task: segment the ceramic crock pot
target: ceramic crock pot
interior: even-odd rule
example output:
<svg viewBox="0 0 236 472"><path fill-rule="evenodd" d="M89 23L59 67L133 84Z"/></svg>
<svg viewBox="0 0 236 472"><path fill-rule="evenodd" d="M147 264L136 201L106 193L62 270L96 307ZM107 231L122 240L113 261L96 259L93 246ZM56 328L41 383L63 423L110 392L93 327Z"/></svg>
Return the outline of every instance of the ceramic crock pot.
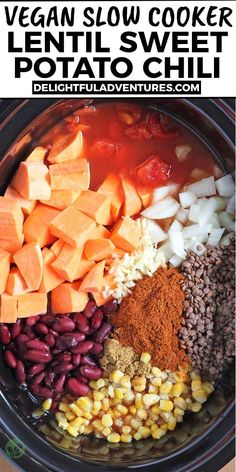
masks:
<svg viewBox="0 0 236 472"><path fill-rule="evenodd" d="M28 394L24 388L18 386L10 370L5 367L0 355L0 446L3 452L25 471L82 472L110 471L114 470L118 472L130 469L135 471L150 472L193 472L217 471L234 456L234 373L233 368L227 371L213 394L198 414L188 415L182 424L159 440L147 439L127 444L110 444L102 440L89 437L81 437L67 444L63 442L50 415L45 419L38 421L33 420L31 414L34 408L36 400ZM0 100L0 192L3 193L19 163L39 140L41 135L60 119L91 100L69 100L50 99L10 100ZM134 100L164 111L174 117L191 130L210 147L216 159L220 161L226 170L232 171L234 164L234 117L233 100L211 99L147 99ZM95 103L105 101L96 99Z"/></svg>

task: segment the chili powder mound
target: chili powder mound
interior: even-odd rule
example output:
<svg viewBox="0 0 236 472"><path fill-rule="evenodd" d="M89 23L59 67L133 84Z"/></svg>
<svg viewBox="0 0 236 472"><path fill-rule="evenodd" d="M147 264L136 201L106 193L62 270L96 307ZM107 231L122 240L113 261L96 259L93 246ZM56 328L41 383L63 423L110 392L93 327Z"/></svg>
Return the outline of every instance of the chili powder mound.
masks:
<svg viewBox="0 0 236 472"><path fill-rule="evenodd" d="M184 277L174 268L160 268L150 277L146 277L137 283L131 295L124 298L118 311L111 315L110 319L114 327L114 338L118 340L122 345L132 347L136 353L149 352L152 357L151 363L163 370L166 369L173 371L179 366L189 361L184 351L180 349L179 345L178 332L181 326L182 316L184 301L184 294L181 288L181 283Z"/></svg>

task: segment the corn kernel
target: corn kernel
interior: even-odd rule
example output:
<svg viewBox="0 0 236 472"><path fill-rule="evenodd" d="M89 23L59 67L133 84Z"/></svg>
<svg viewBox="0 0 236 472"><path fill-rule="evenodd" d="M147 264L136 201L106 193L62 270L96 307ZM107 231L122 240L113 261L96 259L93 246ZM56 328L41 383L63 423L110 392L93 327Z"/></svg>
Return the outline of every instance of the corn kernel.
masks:
<svg viewBox="0 0 236 472"><path fill-rule="evenodd" d="M212 384L209 382L204 382L203 384L203 388L205 392L209 395L214 391L214 387L213 384Z"/></svg>
<svg viewBox="0 0 236 472"><path fill-rule="evenodd" d="M160 387L162 385L162 381L160 377L156 378L158 377L155 377L150 380L150 381L152 385L156 387Z"/></svg>
<svg viewBox="0 0 236 472"><path fill-rule="evenodd" d="M148 393L153 394L157 394L157 388L153 385L150 384L148 388Z"/></svg>
<svg viewBox="0 0 236 472"><path fill-rule="evenodd" d="M37 410L36 408L32 414L33 418L40 418L43 414L44 416L44 412L41 408L37 408Z"/></svg>
<svg viewBox="0 0 236 472"><path fill-rule="evenodd" d="M153 405L159 401L160 399L159 395L153 394L144 394L143 399L143 404L148 407L152 406Z"/></svg>
<svg viewBox="0 0 236 472"><path fill-rule="evenodd" d="M124 377L124 373L121 370L117 369L115 370L114 371L110 373L109 377L110 381L117 384L120 383L121 379Z"/></svg>
<svg viewBox="0 0 236 472"><path fill-rule="evenodd" d="M79 427L79 432L80 434L84 434L85 430L85 425L84 424Z"/></svg>
<svg viewBox="0 0 236 472"><path fill-rule="evenodd" d="M118 433L114 432L113 432L111 433L107 436L107 438L108 442L113 443L119 443L121 438L120 439L120 435Z"/></svg>
<svg viewBox="0 0 236 472"><path fill-rule="evenodd" d="M114 398L115 394L114 396L114 389L112 385L109 385L107 391L108 396L112 398Z"/></svg>
<svg viewBox="0 0 236 472"><path fill-rule="evenodd" d="M201 378L198 372L194 371L192 371L191 373L190 371L190 376L192 380L201 380Z"/></svg>
<svg viewBox="0 0 236 472"><path fill-rule="evenodd" d="M187 402L181 397L176 397L178 398L174 398L174 405L179 408L180 408L185 411L187 408Z"/></svg>
<svg viewBox="0 0 236 472"><path fill-rule="evenodd" d="M168 422L170 418L174 417L173 416L172 412L164 412L163 410L160 414L161 418L166 422Z"/></svg>
<svg viewBox="0 0 236 472"><path fill-rule="evenodd" d="M99 389L105 386L105 380L102 378L101 378L97 380L96 383L98 389Z"/></svg>
<svg viewBox="0 0 236 472"><path fill-rule="evenodd" d="M59 410L63 412L69 412L70 410L70 406L68 404L61 402L59 404Z"/></svg>
<svg viewBox="0 0 236 472"><path fill-rule="evenodd" d="M134 439L137 440L137 441L142 439L142 435L140 433L136 432L133 436Z"/></svg>
<svg viewBox="0 0 236 472"><path fill-rule="evenodd" d="M183 392L184 385L183 383L177 382L177 383L173 385L170 393L172 397L180 397L180 396Z"/></svg>
<svg viewBox="0 0 236 472"><path fill-rule="evenodd" d="M140 361L144 363L144 364L148 364L151 360L151 355L147 352L143 352L140 357Z"/></svg>
<svg viewBox="0 0 236 472"><path fill-rule="evenodd" d="M142 408L143 406L142 397L141 393L137 393L135 397L135 406L138 410L138 408Z"/></svg>
<svg viewBox="0 0 236 472"><path fill-rule="evenodd" d="M196 392L195 391L200 389L202 388L202 384L201 380L192 380L191 385L192 392Z"/></svg>
<svg viewBox="0 0 236 472"><path fill-rule="evenodd" d="M119 401L123 399L124 395L121 389L119 388L114 388L114 391L116 400L118 400Z"/></svg>
<svg viewBox="0 0 236 472"><path fill-rule="evenodd" d="M107 411L108 410L110 406L110 402L108 398L104 398L102 401L102 407L104 411Z"/></svg>
<svg viewBox="0 0 236 472"><path fill-rule="evenodd" d="M153 439L159 439L166 434L166 430L165 432L163 429L157 428L159 429L154 429L156 430L152 431L151 436L152 434Z"/></svg>
<svg viewBox="0 0 236 472"><path fill-rule="evenodd" d="M161 376L162 373L160 369L156 367L152 367L151 372L153 376L157 378Z"/></svg>
<svg viewBox="0 0 236 472"><path fill-rule="evenodd" d="M69 406L70 407L70 411L72 410L73 413L77 416L82 416L83 414L82 408L81 410L75 403L70 403Z"/></svg>
<svg viewBox="0 0 236 472"><path fill-rule="evenodd" d="M160 400L160 409L164 411L168 412L172 411L173 407L173 402L169 400Z"/></svg>
<svg viewBox="0 0 236 472"><path fill-rule="evenodd" d="M98 411L102 408L102 404L100 400L95 400L93 403L93 409L97 410Z"/></svg>
<svg viewBox="0 0 236 472"><path fill-rule="evenodd" d="M129 376L125 375L124 375L122 379L120 380L120 384L122 387L126 387L130 389L131 387L131 381Z"/></svg>
<svg viewBox="0 0 236 472"><path fill-rule="evenodd" d="M101 420L97 419L92 422L93 427L99 431L102 431L104 428L104 426Z"/></svg>
<svg viewBox="0 0 236 472"><path fill-rule="evenodd" d="M117 412L118 411L123 415L127 415L128 413L128 408L123 405L117 405L116 408Z"/></svg>
<svg viewBox="0 0 236 472"><path fill-rule="evenodd" d="M164 431L166 431L164 432L168 431L168 423L165 423L161 425L160 428Z"/></svg>
<svg viewBox="0 0 236 472"><path fill-rule="evenodd" d="M100 392L96 391L93 391L93 399L96 401L100 401L104 399L104 393L103 393L99 391Z"/></svg>
<svg viewBox="0 0 236 472"><path fill-rule="evenodd" d="M168 381L167 381L161 385L160 388L160 394L167 394L167 395L171 392L172 388L172 383Z"/></svg>
<svg viewBox="0 0 236 472"><path fill-rule="evenodd" d="M120 438L121 440L121 442L128 443L130 443L132 440L132 435L130 434L121 434Z"/></svg>
<svg viewBox="0 0 236 472"><path fill-rule="evenodd" d="M74 428L77 428L78 430L79 426L81 426L83 423L83 418L80 417L76 417L74 420L70 421L70 426Z"/></svg>
<svg viewBox="0 0 236 472"><path fill-rule="evenodd" d="M168 428L171 432L172 431L175 429L176 425L177 422L175 417L173 417L169 419L168 424Z"/></svg>
<svg viewBox="0 0 236 472"><path fill-rule="evenodd" d="M50 410L52 403L52 398L50 398L46 399L44 402L43 400L42 406L43 410L48 411Z"/></svg>
<svg viewBox="0 0 236 472"><path fill-rule="evenodd" d="M138 409L137 412L137 417L141 419L147 419L148 415L147 411L146 410L142 408L143 409Z"/></svg>
<svg viewBox="0 0 236 472"><path fill-rule="evenodd" d="M91 420L93 417L93 416L91 412L83 412L83 417L87 419L87 420Z"/></svg>
<svg viewBox="0 0 236 472"><path fill-rule="evenodd" d="M135 391L137 392L141 392L145 390L146 386L146 378L144 377L139 377L137 376L132 379L131 384Z"/></svg>
<svg viewBox="0 0 236 472"><path fill-rule="evenodd" d="M89 382L89 387L90 385L91 389L96 390L98 390L97 383L97 382L93 380Z"/></svg>
<svg viewBox="0 0 236 472"><path fill-rule="evenodd" d="M74 437L77 437L79 433L77 429L72 427L68 424L67 428L66 429L69 434Z"/></svg>
<svg viewBox="0 0 236 472"><path fill-rule="evenodd" d="M174 412L173 412L175 417L182 416L183 416L185 412L179 408L177 406L174 410Z"/></svg>
<svg viewBox="0 0 236 472"><path fill-rule="evenodd" d="M112 431L111 428L107 427L102 430L102 434L105 436L109 436L107 435L111 434Z"/></svg>
<svg viewBox="0 0 236 472"><path fill-rule="evenodd" d="M70 421L71 421L76 418L76 415L72 412L66 412L65 415L67 420Z"/></svg>
<svg viewBox="0 0 236 472"><path fill-rule="evenodd" d="M57 412L55 416L59 426L60 427L64 430L69 426L69 424L64 414L65 413Z"/></svg>
<svg viewBox="0 0 236 472"><path fill-rule="evenodd" d="M161 410L159 406L155 405L151 407L151 412L157 415L160 414Z"/></svg>
<svg viewBox="0 0 236 472"><path fill-rule="evenodd" d="M199 389L195 391L192 394L192 396L197 402L204 403L207 399L206 395L203 389Z"/></svg>
<svg viewBox="0 0 236 472"><path fill-rule="evenodd" d="M109 427L112 426L113 422L113 420L110 414L104 414L102 417L102 423L105 427Z"/></svg>
<svg viewBox="0 0 236 472"><path fill-rule="evenodd" d="M123 418L118 418L114 420L114 424L119 427L121 428L123 426L124 422L122 419Z"/></svg>
<svg viewBox="0 0 236 472"><path fill-rule="evenodd" d="M150 428L143 426L142 426L138 429L138 433L142 435L141 436L144 438L148 438L151 434L151 432Z"/></svg>
<svg viewBox="0 0 236 472"><path fill-rule="evenodd" d="M194 402L196 403L193 403L191 407L191 411L195 413L199 412L202 408L202 404L198 402Z"/></svg>
<svg viewBox="0 0 236 472"><path fill-rule="evenodd" d="M133 429L138 430L138 429L141 425L141 422L136 419L132 419L130 422L130 425Z"/></svg>
<svg viewBox="0 0 236 472"><path fill-rule="evenodd" d="M131 427L126 425L122 427L122 433L125 434L129 434L131 431Z"/></svg>
<svg viewBox="0 0 236 472"><path fill-rule="evenodd" d="M148 418L145 422L145 426L149 427L153 425L153 420L150 418Z"/></svg>
<svg viewBox="0 0 236 472"><path fill-rule="evenodd" d="M135 398L135 396L133 392L132 391L132 390L129 391L124 394L124 398L123 396L125 402L128 403L132 402Z"/></svg>
<svg viewBox="0 0 236 472"><path fill-rule="evenodd" d="M130 413L135 416L136 414L137 409L136 408L134 405L131 405L129 408Z"/></svg>
<svg viewBox="0 0 236 472"><path fill-rule="evenodd" d="M87 397L80 397L77 401L76 403L78 407L85 411L86 411L90 412L93 407L93 403L91 399Z"/></svg>

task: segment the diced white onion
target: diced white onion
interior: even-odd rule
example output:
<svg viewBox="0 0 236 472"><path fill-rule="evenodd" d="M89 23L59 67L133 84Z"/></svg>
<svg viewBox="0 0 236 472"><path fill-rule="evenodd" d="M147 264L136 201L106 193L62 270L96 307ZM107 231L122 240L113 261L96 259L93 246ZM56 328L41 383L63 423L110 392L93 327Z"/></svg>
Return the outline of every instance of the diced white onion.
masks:
<svg viewBox="0 0 236 472"><path fill-rule="evenodd" d="M194 224L194 225L187 226L183 228L183 235L184 239L190 239L194 237L197 237L204 232L205 233L210 233L211 229L212 229L212 225L210 224L205 225L205 227L203 228L199 225L198 224Z"/></svg>
<svg viewBox="0 0 236 472"><path fill-rule="evenodd" d="M197 199L194 193L190 191L187 191L179 193L179 197L180 203L183 208L187 208L191 206L191 204L196 202Z"/></svg>
<svg viewBox="0 0 236 472"><path fill-rule="evenodd" d="M151 219L162 219L170 217L175 216L178 210L180 205L179 204L176 200L171 197L166 197L165 199L157 202L144 210L141 214L145 217Z"/></svg>
<svg viewBox="0 0 236 472"><path fill-rule="evenodd" d="M216 213L214 213L211 218L211 221L210 221L212 225L213 228L220 228L220 225L218 217Z"/></svg>
<svg viewBox="0 0 236 472"><path fill-rule="evenodd" d="M176 255L172 256L169 260L169 262L172 266L177 267L182 263L184 259Z"/></svg>
<svg viewBox="0 0 236 472"><path fill-rule="evenodd" d="M208 199L206 197L202 197L196 200L198 201L196 203L202 207L203 206L204 206Z"/></svg>
<svg viewBox="0 0 236 472"><path fill-rule="evenodd" d="M214 200L216 204L216 211L224 210L226 207L228 200L227 198L216 196L212 197L211 196L210 200Z"/></svg>
<svg viewBox="0 0 236 472"><path fill-rule="evenodd" d="M188 219L188 215L189 211L188 210L181 207L180 207L177 213L176 214L176 219L182 223L186 223L186 222Z"/></svg>
<svg viewBox="0 0 236 472"><path fill-rule="evenodd" d="M190 146L187 144L183 145L179 145L175 147L175 152L177 159L181 162L185 161L188 155L192 150L191 146Z"/></svg>
<svg viewBox="0 0 236 472"><path fill-rule="evenodd" d="M147 221L148 229L153 244L158 244L158 243L167 239L167 235L159 225L154 221L150 220L145 220Z"/></svg>
<svg viewBox="0 0 236 472"><path fill-rule="evenodd" d="M196 242L192 248L192 251L196 253L199 256L203 255L205 253L206 249L206 247L202 244L198 242L197 243Z"/></svg>
<svg viewBox="0 0 236 472"><path fill-rule="evenodd" d="M229 198L226 208L226 210L228 213L235 214L235 195L233 195Z"/></svg>
<svg viewBox="0 0 236 472"><path fill-rule="evenodd" d="M216 190L214 178L213 176L205 178L197 182L185 186L185 190L188 191L193 192L196 196L197 197L201 197L214 195L216 194Z"/></svg>
<svg viewBox="0 0 236 472"><path fill-rule="evenodd" d="M197 168L196 168L191 172L190 176L192 179L197 180L202 179L208 176L209 174L205 171L201 169Z"/></svg>
<svg viewBox="0 0 236 472"><path fill-rule="evenodd" d="M198 223L199 221L200 214L202 209L200 205L196 204L192 204L190 207L188 218L191 222Z"/></svg>
<svg viewBox="0 0 236 472"><path fill-rule="evenodd" d="M229 197L234 194L235 190L235 184L231 174L226 174L226 175L217 180L215 184L218 192L220 196Z"/></svg>
<svg viewBox="0 0 236 472"><path fill-rule="evenodd" d="M173 231L182 231L183 227L183 226L176 218L172 223L170 227L169 228L168 232Z"/></svg>
<svg viewBox="0 0 236 472"><path fill-rule="evenodd" d="M220 212L218 216L221 226L226 228L227 230L231 231L235 231L235 223L233 220L232 215L226 212Z"/></svg>
<svg viewBox="0 0 236 472"><path fill-rule="evenodd" d="M218 245L223 234L225 230L225 228L213 228L210 234L208 239L207 244L214 246L216 246Z"/></svg>
<svg viewBox="0 0 236 472"><path fill-rule="evenodd" d="M225 247L229 245L231 241L234 236L234 234L235 233L232 232L228 233L224 236L223 237L220 242L221 246Z"/></svg>
<svg viewBox="0 0 236 472"><path fill-rule="evenodd" d="M157 202L157 201L161 200L167 196L177 192L179 185L174 183L166 186L159 187L154 189L153 193L152 202L153 203Z"/></svg>
<svg viewBox="0 0 236 472"><path fill-rule="evenodd" d="M184 242L183 233L179 231L170 231L169 234L170 246L174 253L178 256L182 258L184 258L186 257L186 253L184 249Z"/></svg>
<svg viewBox="0 0 236 472"><path fill-rule="evenodd" d="M168 262L170 259L174 254L174 253L171 247L170 246L170 242L168 241L164 243L159 247L156 252L158 256L159 253L164 256L165 260Z"/></svg>
<svg viewBox="0 0 236 472"><path fill-rule="evenodd" d="M206 203L201 209L201 211L199 217L199 223L201 226L205 226L210 220L216 208L216 204L214 200L212 199L208 199Z"/></svg>

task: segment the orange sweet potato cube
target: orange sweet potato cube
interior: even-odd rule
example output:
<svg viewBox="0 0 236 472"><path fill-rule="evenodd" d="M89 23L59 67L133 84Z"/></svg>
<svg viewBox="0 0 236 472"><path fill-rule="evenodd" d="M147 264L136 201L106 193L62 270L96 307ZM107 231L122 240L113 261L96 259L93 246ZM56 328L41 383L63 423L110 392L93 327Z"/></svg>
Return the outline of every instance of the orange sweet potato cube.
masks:
<svg viewBox="0 0 236 472"><path fill-rule="evenodd" d="M43 259L41 249L38 243L32 242L26 244L18 251L14 254L13 259L16 264L30 291L34 291L38 289L40 285L43 273Z"/></svg>
<svg viewBox="0 0 236 472"><path fill-rule="evenodd" d="M37 315L44 314L47 312L47 294L35 292L30 292L32 293L28 293L21 295L17 296L17 314L19 318L23 318Z"/></svg>
<svg viewBox="0 0 236 472"><path fill-rule="evenodd" d="M25 198L21 196L19 192L12 187L10 186L8 186L4 195L9 198L19 203L25 215L29 215L32 211L34 208L36 204L36 200L30 200Z"/></svg>
<svg viewBox="0 0 236 472"><path fill-rule="evenodd" d="M10 264L11 254L2 249L0 249L0 293L1 295L5 291L9 274L10 268Z"/></svg>
<svg viewBox="0 0 236 472"><path fill-rule="evenodd" d="M127 216L132 216L139 213L140 212L142 208L142 204L140 199L136 190L136 188L133 182L130 178L122 178L121 182L123 190L124 196L124 202L122 208L122 215Z"/></svg>
<svg viewBox="0 0 236 472"><path fill-rule="evenodd" d="M115 225L112 230L110 238L117 248L119 248L127 252L131 252L135 250L138 246L140 240L141 232L140 226L138 222L128 217L126 217L119 220Z"/></svg>
<svg viewBox="0 0 236 472"><path fill-rule="evenodd" d="M26 283L18 268L13 267L10 271L6 287L6 292L10 295L20 295L29 292L29 288L28 288Z"/></svg>
<svg viewBox="0 0 236 472"><path fill-rule="evenodd" d="M107 225L111 224L112 221L111 216L111 200L109 196L106 196L90 190L88 190L81 193L81 194L75 202L74 206L91 218L95 220L98 224Z"/></svg>
<svg viewBox="0 0 236 472"><path fill-rule="evenodd" d="M115 245L113 244L111 240L105 238L101 238L99 239L95 239L89 240L85 243L84 250L85 255L89 260L100 261L107 258L111 257L115 249Z"/></svg>
<svg viewBox="0 0 236 472"><path fill-rule="evenodd" d="M17 311L17 297L9 295L10 294L4 293L1 295L0 314L0 322L3 323L15 323L17 319L18 314Z"/></svg>
<svg viewBox="0 0 236 472"><path fill-rule="evenodd" d="M86 190L89 188L90 182L90 174L89 163L86 159L82 158L66 162L62 162L58 164L54 164L49 166L50 175L51 179L51 186L52 190L74 190L72 191Z"/></svg>
<svg viewBox="0 0 236 472"><path fill-rule="evenodd" d="M63 136L54 143L49 153L48 158L49 163L58 163L66 161L69 161L77 159L81 156L83 149L83 135L80 129L75 135Z"/></svg>
<svg viewBox="0 0 236 472"><path fill-rule="evenodd" d="M70 205L74 203L75 201L79 196L81 192L79 189L79 191L67 190L52 190L50 199L48 200L40 200L42 204L43 203L47 205L51 206L60 210L62 210L66 208Z"/></svg>
<svg viewBox="0 0 236 472"><path fill-rule="evenodd" d="M88 301L88 297L87 293L79 292L80 282L72 282L74 283L65 282L52 290L51 295L51 307L52 313L65 313L78 312L83 311Z"/></svg>
<svg viewBox="0 0 236 472"><path fill-rule="evenodd" d="M72 205L64 210L53 219L50 224L50 230L53 235L57 237L62 239L73 247L80 248L88 240L90 236L93 232L96 226L95 221L90 218L86 215L78 210L76 206Z"/></svg>
<svg viewBox="0 0 236 472"><path fill-rule="evenodd" d="M0 248L8 252L12 255L16 252L22 247L24 239L24 235L22 234L19 239L17 239L19 238L10 240L8 239L0 239Z"/></svg>
<svg viewBox="0 0 236 472"><path fill-rule="evenodd" d="M101 261L96 264L85 276L81 283L79 291L84 292L94 292L96 293L101 292L103 284L103 278L105 265L105 261Z"/></svg>
<svg viewBox="0 0 236 472"><path fill-rule="evenodd" d="M49 249L45 247L42 251L43 259L43 274L39 290L40 293L47 293L54 289L56 287L64 282L64 278L62 278L59 274L54 271L51 265L56 259L56 257L52 250L49 250Z"/></svg>
<svg viewBox="0 0 236 472"><path fill-rule="evenodd" d="M113 222L117 220L118 216L124 200L123 192L121 182L119 178L115 173L111 172L110 172L104 181L98 189L97 192L104 195L109 196L110 196L111 200L111 214L112 220Z"/></svg>
<svg viewBox="0 0 236 472"><path fill-rule="evenodd" d="M7 239L9 240L20 239L22 234L23 214L19 203L7 197L0 197L0 239Z"/></svg>
<svg viewBox="0 0 236 472"><path fill-rule="evenodd" d="M49 177L49 172L47 166L41 162L21 162L18 170L12 180L11 184L24 198L32 200L38 200L43 199L45 200L50 199L51 193L51 189Z"/></svg>
<svg viewBox="0 0 236 472"><path fill-rule="evenodd" d="M24 233L26 242L38 242L41 247L46 246L54 242L56 238L51 234L49 227L50 223L60 212L59 210L39 203L34 209L30 215L26 218L24 225Z"/></svg>
<svg viewBox="0 0 236 472"><path fill-rule="evenodd" d="M47 149L41 146L37 146L37 148L36 146L27 158L26 157L26 162L44 162L44 159L47 152Z"/></svg>
<svg viewBox="0 0 236 472"><path fill-rule="evenodd" d="M58 256L55 260L51 265L54 271L55 271L62 277L66 280L71 282L75 280L77 271L82 254L83 250L83 246L79 248L74 248L65 242Z"/></svg>

